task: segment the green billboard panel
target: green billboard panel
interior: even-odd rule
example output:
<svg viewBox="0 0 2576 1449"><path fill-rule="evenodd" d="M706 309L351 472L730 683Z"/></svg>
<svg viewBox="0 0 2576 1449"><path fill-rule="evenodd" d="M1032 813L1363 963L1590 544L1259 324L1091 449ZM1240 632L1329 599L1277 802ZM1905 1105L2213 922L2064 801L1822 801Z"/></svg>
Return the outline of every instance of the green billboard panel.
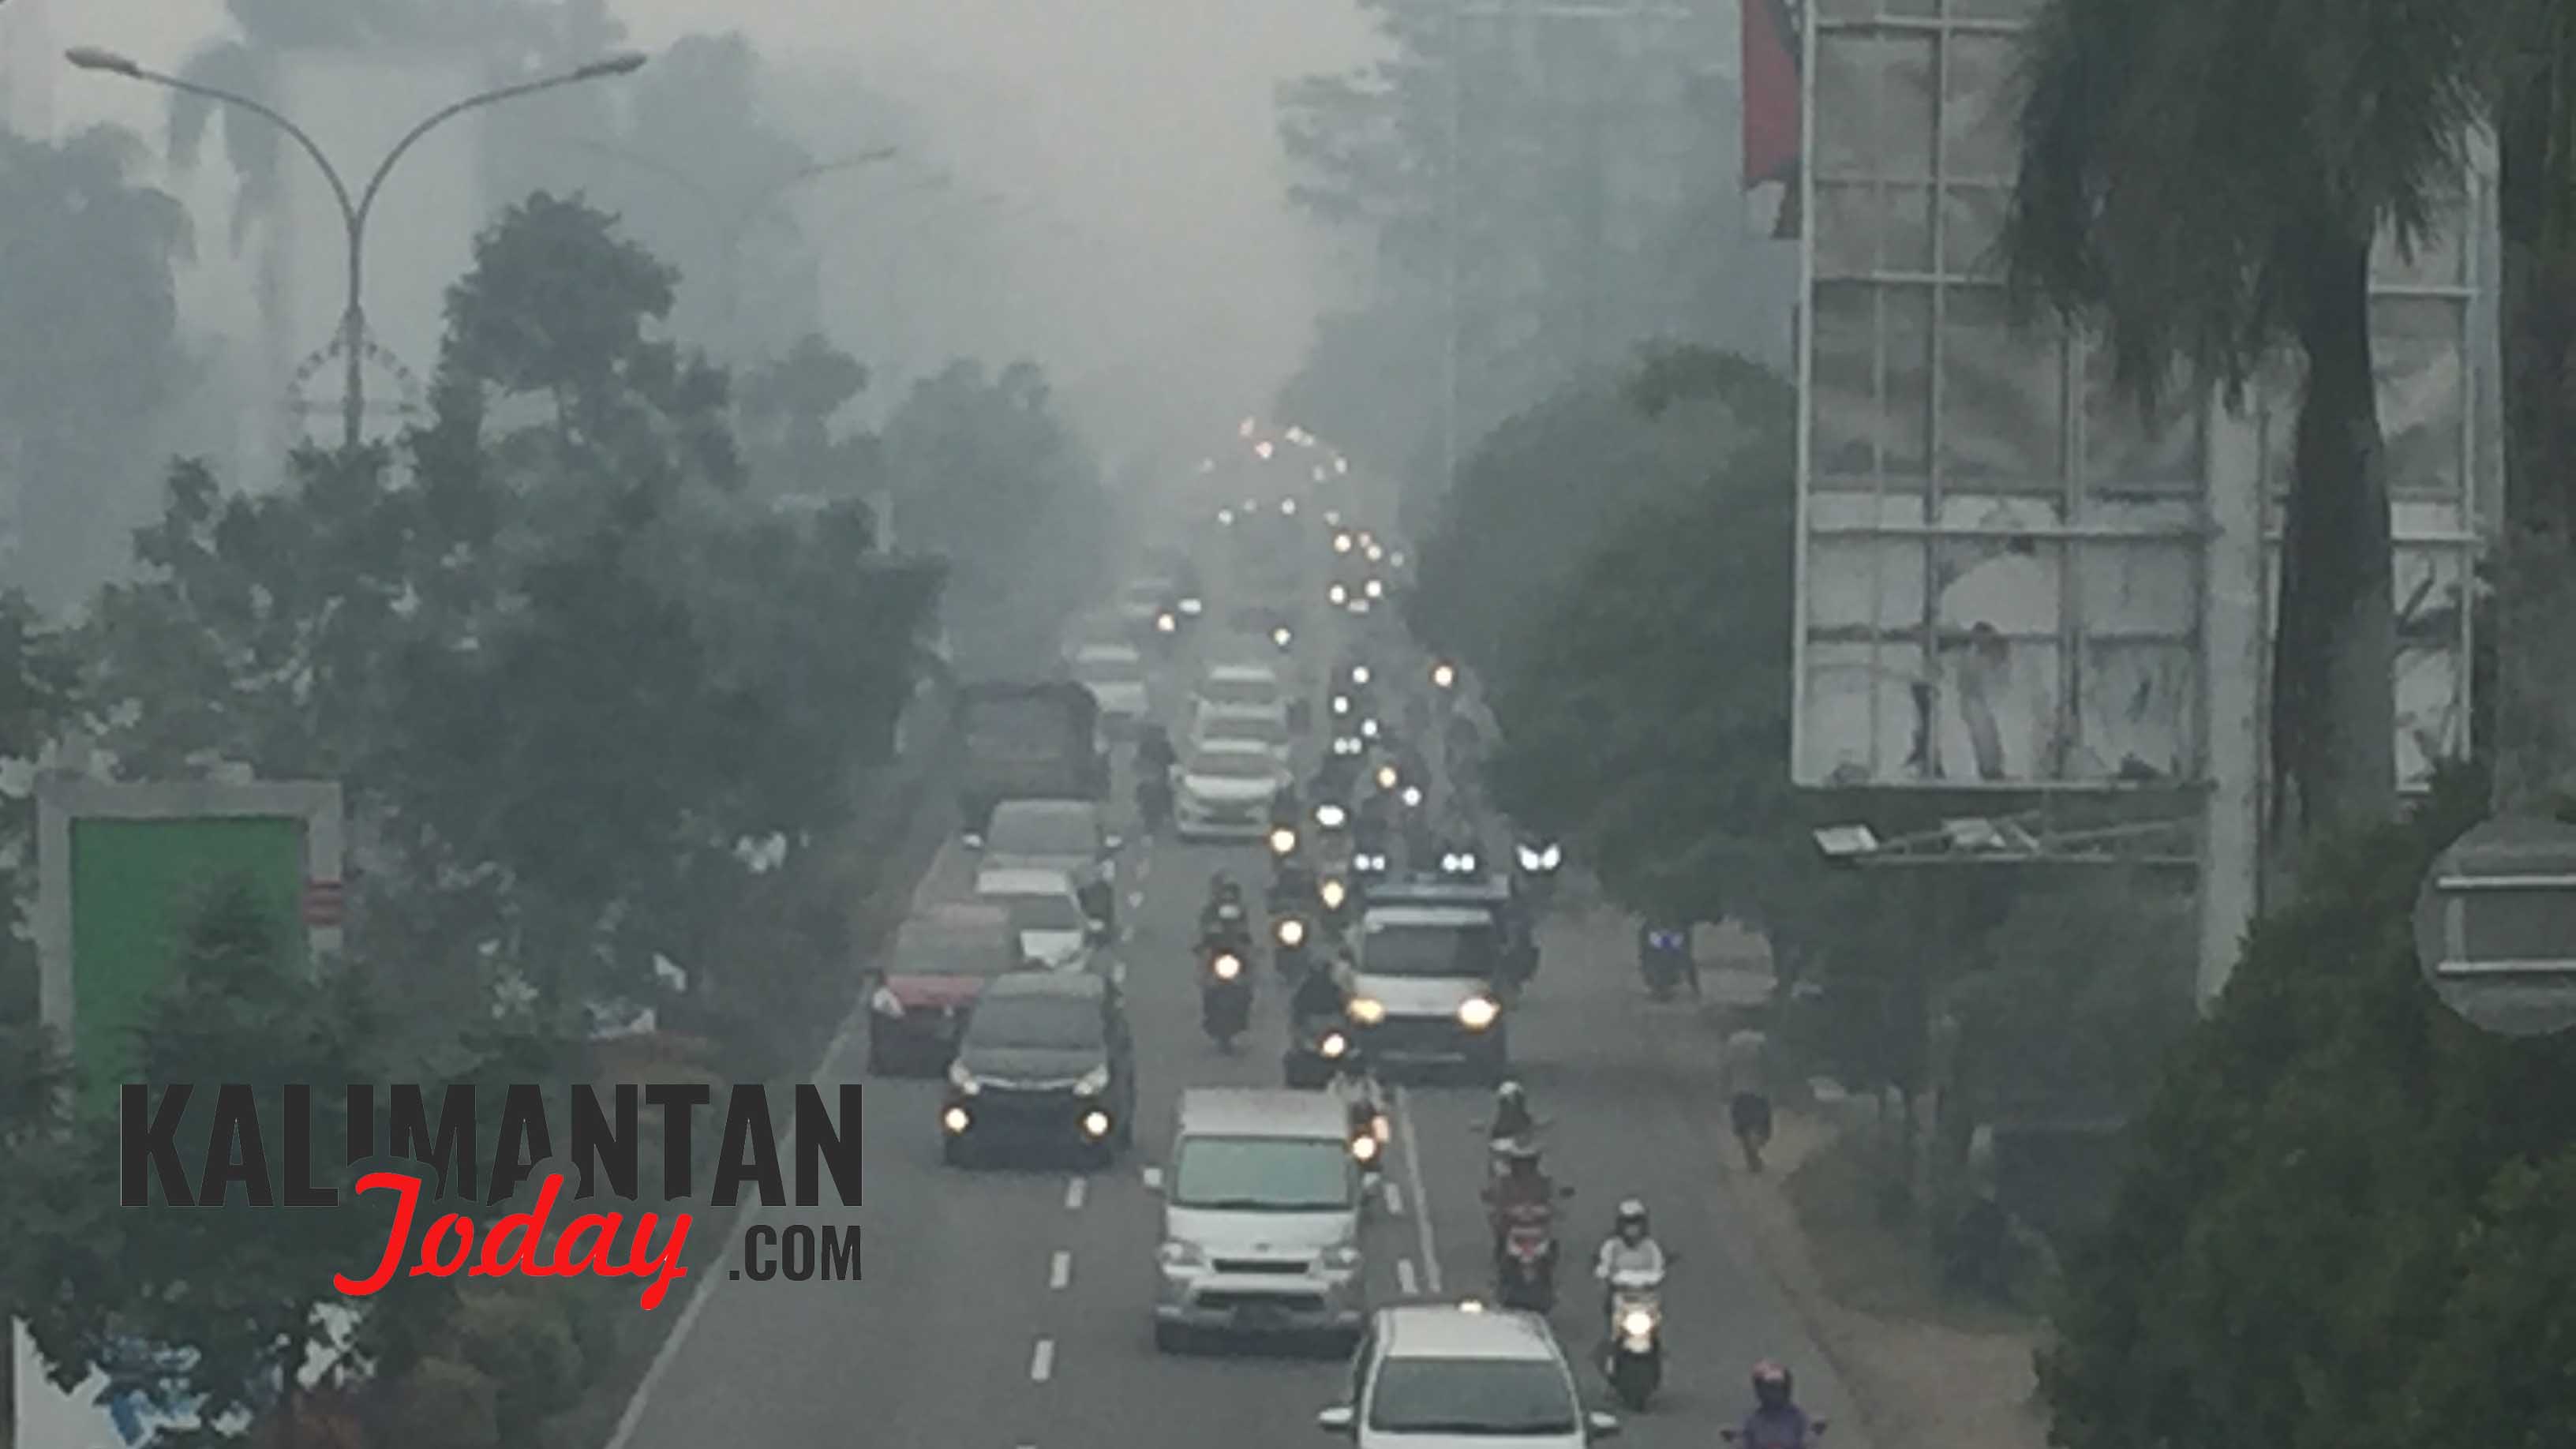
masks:
<svg viewBox="0 0 2576 1449"><path fill-rule="evenodd" d="M94 1106L109 1105L132 1060L131 1036L156 993L170 980L189 928L203 901L235 881L246 888L276 928L277 939L300 960L308 943L301 919L308 820L287 815L188 818L82 818L71 822L71 962L75 1012L72 1045L84 1099Z"/></svg>

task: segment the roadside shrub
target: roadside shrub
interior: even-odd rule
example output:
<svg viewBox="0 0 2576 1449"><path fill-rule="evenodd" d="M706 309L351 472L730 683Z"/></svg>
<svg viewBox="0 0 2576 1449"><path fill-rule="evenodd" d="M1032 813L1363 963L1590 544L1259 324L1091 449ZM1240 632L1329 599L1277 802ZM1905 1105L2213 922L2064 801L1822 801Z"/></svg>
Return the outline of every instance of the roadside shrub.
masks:
<svg viewBox="0 0 2576 1449"><path fill-rule="evenodd" d="M395 1387L386 1410L386 1424L374 1441L385 1449L500 1449L501 1441L496 1404L497 1392L490 1378L469 1365L449 1359L427 1359L404 1376Z"/></svg>
<svg viewBox="0 0 2576 1449"><path fill-rule="evenodd" d="M511 1443L521 1442L539 1420L574 1403L583 1385L583 1360L564 1311L550 1298L542 1300L520 1290L473 1295L462 1302L455 1326L458 1356L488 1379L495 1390L496 1424Z"/></svg>

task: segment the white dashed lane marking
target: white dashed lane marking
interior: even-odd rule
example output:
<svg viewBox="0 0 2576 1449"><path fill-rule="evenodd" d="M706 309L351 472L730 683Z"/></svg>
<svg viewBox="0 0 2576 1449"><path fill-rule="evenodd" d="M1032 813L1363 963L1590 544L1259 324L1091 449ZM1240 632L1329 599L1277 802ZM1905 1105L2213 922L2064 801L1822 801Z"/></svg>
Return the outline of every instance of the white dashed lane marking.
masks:
<svg viewBox="0 0 2576 1449"><path fill-rule="evenodd" d="M1404 1200L1400 1185L1393 1182L1386 1182L1381 1186L1388 1213L1392 1217L1402 1217L1404 1210Z"/></svg>
<svg viewBox="0 0 2576 1449"><path fill-rule="evenodd" d="M1051 1263L1049 1286L1051 1290L1059 1291L1068 1286L1072 1264L1070 1251L1059 1250L1054 1253Z"/></svg>
<svg viewBox="0 0 2576 1449"><path fill-rule="evenodd" d="M1035 1343L1029 1373L1032 1382L1043 1383L1050 1379L1054 1363L1055 1347L1053 1340L1041 1338Z"/></svg>
<svg viewBox="0 0 2576 1449"><path fill-rule="evenodd" d="M1080 1210L1086 1199L1087 1179L1080 1177L1073 1177L1068 1182L1065 1200L1065 1205L1068 1210Z"/></svg>
<svg viewBox="0 0 2576 1449"><path fill-rule="evenodd" d="M1400 1292L1407 1297L1416 1294L1416 1276L1413 1261L1408 1257L1397 1261L1397 1278Z"/></svg>

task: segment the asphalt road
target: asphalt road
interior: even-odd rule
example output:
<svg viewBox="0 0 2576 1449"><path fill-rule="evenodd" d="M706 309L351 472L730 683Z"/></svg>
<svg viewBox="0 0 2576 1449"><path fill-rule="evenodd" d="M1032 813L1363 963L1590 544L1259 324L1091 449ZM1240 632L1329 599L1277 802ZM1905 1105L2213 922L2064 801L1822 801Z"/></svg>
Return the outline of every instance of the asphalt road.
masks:
<svg viewBox="0 0 2576 1449"><path fill-rule="evenodd" d="M982 1449L1181 1449L1222 1439L1233 1449L1319 1449L1314 1412L1336 1401L1346 1367L1330 1357L1243 1352L1166 1356L1152 1346L1150 1313L1159 1207L1138 1169L1162 1159L1178 1091L1196 1085L1278 1086L1286 990L1265 968L1253 1031L1230 1058L1200 1034L1191 947L1197 905L1212 870L1232 869L1257 904L1266 873L1259 850L1131 840L1121 870L1128 988L1138 1043L1142 1114L1135 1154L1112 1171L949 1169L939 1163L938 1082L873 1078L865 1094L864 1282L841 1284L730 1279L731 1254L702 1282L609 1449L794 1449L843 1444ZM1714 1079L1714 1039L1682 1008L1648 1004L1624 956L1580 958L1604 933L1552 922L1543 969L1518 1008L1513 1049L1541 1119L1550 1173L1578 1189L1562 1218L1567 1256L1555 1324L1589 1392L1610 1403L1588 1360L1600 1333L1588 1259L1621 1196L1645 1197L1664 1246L1683 1255L1667 1283L1667 1388L1643 1416L1625 1416L1623 1441L1645 1449L1703 1449L1748 1406L1747 1368L1765 1354L1791 1362L1809 1410L1834 1417L1833 1443L1867 1448L1851 1405L1765 1271L1747 1256L1720 1183L1727 1137ZM1379 1298L1480 1295L1491 1285L1480 1201L1488 1095L1471 1085L1400 1087L1388 1199L1367 1244ZM837 1043L819 1079L853 1080L863 1072L863 1029ZM924 883L924 895L954 897L968 870L952 848ZM770 1222L845 1223L841 1210L769 1214Z"/></svg>

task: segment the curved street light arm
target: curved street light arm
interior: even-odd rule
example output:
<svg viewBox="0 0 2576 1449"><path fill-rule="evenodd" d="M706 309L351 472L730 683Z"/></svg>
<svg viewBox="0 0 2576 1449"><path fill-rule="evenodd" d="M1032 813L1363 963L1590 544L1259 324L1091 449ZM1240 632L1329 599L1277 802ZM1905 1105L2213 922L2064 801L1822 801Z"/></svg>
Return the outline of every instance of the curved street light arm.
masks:
<svg viewBox="0 0 2576 1449"><path fill-rule="evenodd" d="M120 69L122 73L141 80L245 110L268 121L287 133L320 169L332 191L345 223L354 226L360 213L343 178L315 139L294 121L264 103L239 94L135 66Z"/></svg>
<svg viewBox="0 0 2576 1449"><path fill-rule="evenodd" d="M606 76L626 73L636 66L619 61L593 63L567 72L473 95L439 109L412 127L387 153L370 178L353 214L357 225L361 226L387 178L404 155L430 131L463 113L505 101Z"/></svg>

